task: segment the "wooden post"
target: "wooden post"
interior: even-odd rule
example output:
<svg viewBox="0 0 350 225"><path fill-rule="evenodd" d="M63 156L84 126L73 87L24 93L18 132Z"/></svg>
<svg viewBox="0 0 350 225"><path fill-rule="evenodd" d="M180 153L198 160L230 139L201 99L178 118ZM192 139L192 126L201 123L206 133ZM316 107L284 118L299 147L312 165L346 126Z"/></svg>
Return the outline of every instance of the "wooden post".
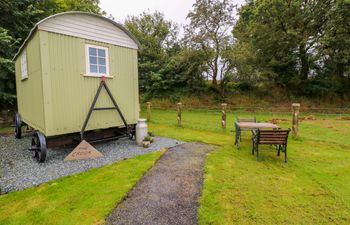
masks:
<svg viewBox="0 0 350 225"><path fill-rule="evenodd" d="M181 121L182 117L181 119L182 107L182 103L180 102L178 103L177 104L177 109L178 117L177 115L178 124L179 128L181 125Z"/></svg>
<svg viewBox="0 0 350 225"><path fill-rule="evenodd" d="M151 118L151 102L147 102L147 121L150 122Z"/></svg>
<svg viewBox="0 0 350 225"><path fill-rule="evenodd" d="M298 118L299 114L300 104L298 103L293 103L292 106L293 115L292 122L292 133L294 137L297 137L298 135L298 131L299 123Z"/></svg>
<svg viewBox="0 0 350 225"><path fill-rule="evenodd" d="M222 128L224 128L225 130L226 126L226 114L227 104L225 103L223 103L221 104L222 108L222 117L221 124Z"/></svg>

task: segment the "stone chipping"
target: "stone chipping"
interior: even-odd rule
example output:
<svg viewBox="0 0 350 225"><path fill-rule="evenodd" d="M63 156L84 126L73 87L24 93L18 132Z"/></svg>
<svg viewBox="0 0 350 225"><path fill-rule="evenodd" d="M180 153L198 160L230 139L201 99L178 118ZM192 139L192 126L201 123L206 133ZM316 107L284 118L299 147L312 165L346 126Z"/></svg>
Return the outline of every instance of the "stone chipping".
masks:
<svg viewBox="0 0 350 225"><path fill-rule="evenodd" d="M33 153L27 150L31 142L31 137L25 137L21 139L16 139L12 136L0 136L0 187L1 195L12 191L19 190L38 185L45 182L69 175L82 172L94 168L98 167L138 155L155 151L160 149L172 147L185 142L163 137L156 137L154 143L148 148L138 147L135 141L127 139L120 139L116 141L111 141L92 145L103 154L103 158L73 161L64 161L64 159L74 148L74 146L48 149L45 163L39 163L33 157Z"/></svg>

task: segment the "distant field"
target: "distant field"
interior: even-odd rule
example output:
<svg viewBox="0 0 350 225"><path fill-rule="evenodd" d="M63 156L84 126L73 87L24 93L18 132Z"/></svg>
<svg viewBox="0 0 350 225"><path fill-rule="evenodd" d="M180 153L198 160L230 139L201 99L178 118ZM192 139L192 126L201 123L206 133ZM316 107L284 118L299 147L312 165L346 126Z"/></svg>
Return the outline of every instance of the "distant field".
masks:
<svg viewBox="0 0 350 225"><path fill-rule="evenodd" d="M153 110L150 129L158 135L162 135L190 141L200 141L219 145L218 149L209 155L206 163L204 187L200 201L199 218L200 224L350 224L350 122L347 115L313 114L313 115L302 113L301 117L310 117L300 123L300 137L296 139L290 138L288 149L289 155L289 163L285 164L282 157L277 157L276 152L272 147L266 146L262 148L259 163L251 153L250 133L244 133L241 147L238 151L233 145L233 124L236 116L255 115L259 121L268 121L275 119L281 127L286 128L290 127L291 113L266 113L230 112L227 116L228 126L226 130L220 129L220 111L209 111L195 110L183 112L183 128L177 128L177 118L175 110Z"/></svg>

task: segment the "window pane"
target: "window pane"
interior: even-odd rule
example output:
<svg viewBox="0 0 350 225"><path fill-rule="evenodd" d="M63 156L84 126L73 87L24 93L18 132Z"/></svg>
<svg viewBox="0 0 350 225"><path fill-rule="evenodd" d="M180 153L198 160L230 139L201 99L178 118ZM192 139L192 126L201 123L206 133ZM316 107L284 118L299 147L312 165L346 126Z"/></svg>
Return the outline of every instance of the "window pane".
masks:
<svg viewBox="0 0 350 225"><path fill-rule="evenodd" d="M97 54L97 49L92 47L89 47L89 55L92 56L96 56Z"/></svg>
<svg viewBox="0 0 350 225"><path fill-rule="evenodd" d="M28 75L27 66L26 51L24 51L21 56L21 74L22 78L26 78Z"/></svg>
<svg viewBox="0 0 350 225"><path fill-rule="evenodd" d="M99 73L104 74L106 74L106 66L99 66Z"/></svg>
<svg viewBox="0 0 350 225"><path fill-rule="evenodd" d="M97 65L90 65L90 72L93 73L97 73Z"/></svg>
<svg viewBox="0 0 350 225"><path fill-rule="evenodd" d="M91 56L89 57L90 61L90 64L97 64L97 57Z"/></svg>
<svg viewBox="0 0 350 225"><path fill-rule="evenodd" d="M105 58L100 58L99 56L98 60L98 64L101 65L106 65L106 61Z"/></svg>
<svg viewBox="0 0 350 225"><path fill-rule="evenodd" d="M103 57L105 57L105 50L103 49L98 49L98 56Z"/></svg>

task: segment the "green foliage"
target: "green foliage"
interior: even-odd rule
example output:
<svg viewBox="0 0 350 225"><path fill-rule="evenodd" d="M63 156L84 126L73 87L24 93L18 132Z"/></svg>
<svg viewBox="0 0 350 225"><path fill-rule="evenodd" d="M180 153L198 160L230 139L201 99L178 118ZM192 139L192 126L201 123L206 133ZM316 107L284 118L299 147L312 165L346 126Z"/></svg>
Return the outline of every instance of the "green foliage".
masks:
<svg viewBox="0 0 350 225"><path fill-rule="evenodd" d="M147 13L145 12L140 15L127 18L125 25L139 41L141 45L141 48L139 54L139 80L140 90L148 93L149 97L158 96L164 93L173 91L175 86L180 82L176 79L175 66L175 62L173 59L180 49L177 43L178 27L175 23L165 20L164 16L161 12Z"/></svg>
<svg viewBox="0 0 350 225"><path fill-rule="evenodd" d="M0 108L15 107L15 83L14 66L12 59L18 49L35 24L42 19L53 14L68 11L84 11L96 13L102 13L99 5L99 0L44 0L40 1L34 0L2 0L0 3L0 12L1 10L0 19Z"/></svg>
<svg viewBox="0 0 350 225"><path fill-rule="evenodd" d="M350 44L349 40L350 20L350 3L343 0L307 1L300 0L292 1L275 0L271 1L254 1L250 0L238 10L240 17L234 29L233 34L236 39L236 43L231 54L234 63L237 69L238 75L241 79L269 82L273 81L276 84L281 85L296 95L316 95L336 90L342 92L346 89L337 85L337 83L330 80L338 79L343 86L348 84L350 57L349 50ZM305 89L300 89L301 85Z"/></svg>
<svg viewBox="0 0 350 225"><path fill-rule="evenodd" d="M186 95L192 96L221 95L220 100L237 92L254 92L260 94L266 93L265 87L284 91L285 96L327 97L334 95L342 98L350 94L350 2L346 0L335 0L311 1L297 0L293 1L277 0L262 1L248 0L238 10L238 20L233 19L235 6L232 0L196 0L191 11L186 15L189 22L184 28L183 38L180 34L178 25L168 19L160 12L145 12L137 16L129 16L124 24L139 41L141 45L138 61L139 71L139 85L145 101L155 98L170 98L173 102ZM30 0L2 0L0 4L0 81L0 106L8 107L14 104L15 87L12 57L34 24L46 16L70 10L83 11L105 14L99 7L99 0L44 0L40 1Z"/></svg>
<svg viewBox="0 0 350 225"><path fill-rule="evenodd" d="M180 102L181 98L181 96L177 93L175 93L171 95L170 96L169 98L170 102L175 103Z"/></svg>
<svg viewBox="0 0 350 225"><path fill-rule="evenodd" d="M225 102L225 98L221 95L219 94L215 94L213 98L214 102L220 104L218 103L222 103Z"/></svg>
<svg viewBox="0 0 350 225"><path fill-rule="evenodd" d="M9 74L14 74L14 66L11 60L7 58L8 53L5 51L9 49L8 48L16 44L16 40L11 36L8 34L8 30L4 29L5 28L0 27L0 108L5 108L10 107L14 104L15 98L14 94L15 90L15 81L14 76L10 77L9 78Z"/></svg>
<svg viewBox="0 0 350 225"><path fill-rule="evenodd" d="M145 136L143 140L144 141L151 141L151 136Z"/></svg>
<svg viewBox="0 0 350 225"><path fill-rule="evenodd" d="M234 19L233 14L234 6L231 0L222 1L216 0L197 0L193 6L193 10L189 12L187 17L190 21L189 25L185 27L185 44L195 50L200 50L204 56L207 67L205 71L207 75L212 78L212 86L217 89L217 79L223 80L225 76L229 74L231 67L227 56L233 43L232 36L227 32L233 27ZM224 82L221 82L221 92L223 93L224 85L223 87Z"/></svg>

